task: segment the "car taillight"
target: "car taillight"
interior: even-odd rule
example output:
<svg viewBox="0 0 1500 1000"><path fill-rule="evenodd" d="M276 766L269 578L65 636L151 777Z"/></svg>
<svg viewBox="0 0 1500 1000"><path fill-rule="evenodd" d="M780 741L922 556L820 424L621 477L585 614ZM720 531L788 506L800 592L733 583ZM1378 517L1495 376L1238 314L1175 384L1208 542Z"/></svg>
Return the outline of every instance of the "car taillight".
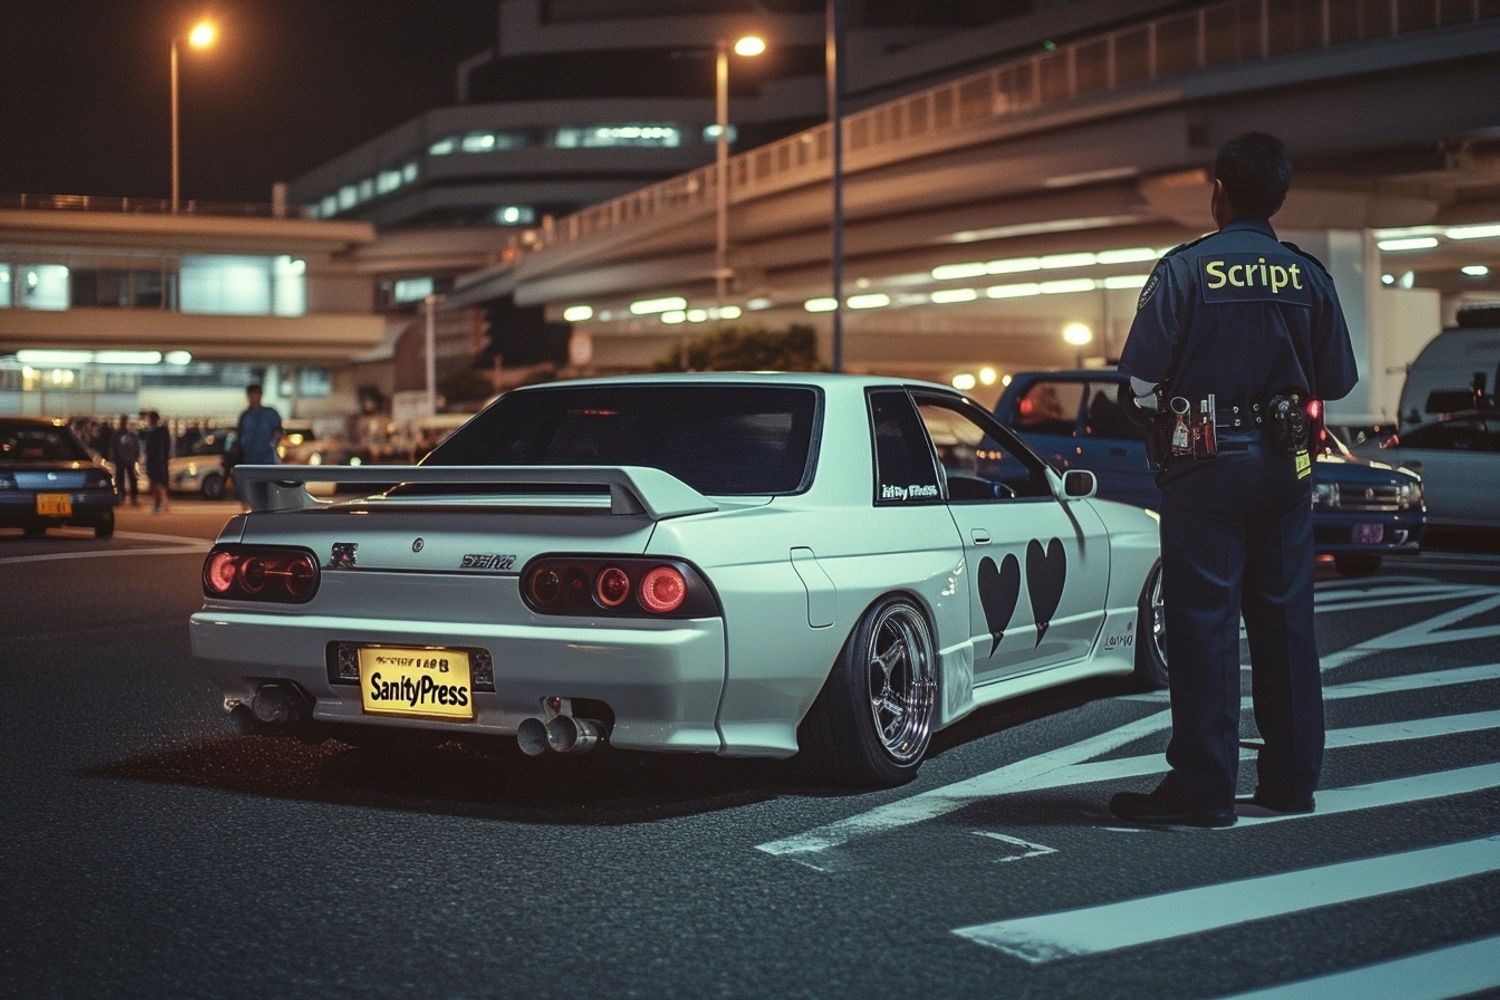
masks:
<svg viewBox="0 0 1500 1000"><path fill-rule="evenodd" d="M686 582L681 573L671 566L661 566L650 570L642 580L640 598L641 604L654 613L665 614L674 611L681 606L686 596Z"/></svg>
<svg viewBox="0 0 1500 1000"><path fill-rule="evenodd" d="M661 617L684 618L711 617L719 614L716 598L704 577L692 565L680 560L577 556L542 556L531 561L522 572L520 591L528 607L541 614L623 617Z"/></svg>
<svg viewBox="0 0 1500 1000"><path fill-rule="evenodd" d="M310 552L302 549L261 546L228 545L215 547L205 562L203 572L203 589L206 596L242 600L288 603L306 603L316 592L321 578L318 564Z"/></svg>

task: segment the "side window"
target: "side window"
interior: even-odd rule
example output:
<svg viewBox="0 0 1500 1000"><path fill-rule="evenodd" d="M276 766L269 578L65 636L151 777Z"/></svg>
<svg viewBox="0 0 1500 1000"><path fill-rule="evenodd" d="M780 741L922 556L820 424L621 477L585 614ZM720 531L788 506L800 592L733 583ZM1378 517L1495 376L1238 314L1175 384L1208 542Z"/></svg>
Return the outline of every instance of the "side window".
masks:
<svg viewBox="0 0 1500 1000"><path fill-rule="evenodd" d="M1117 394L1120 384L1115 382L1089 383L1088 392L1088 403L1085 412L1083 436L1098 439L1130 441L1144 441L1144 428L1138 426L1128 419L1119 403Z"/></svg>
<svg viewBox="0 0 1500 1000"><path fill-rule="evenodd" d="M994 420L990 414L969 400L920 392L916 397L921 418L938 456L946 479L948 497L952 502L1053 496L1044 463Z"/></svg>
<svg viewBox="0 0 1500 1000"><path fill-rule="evenodd" d="M1477 427L1467 422L1454 421L1427 425L1401 436L1401 447L1451 451L1457 450L1468 451L1484 450L1486 446Z"/></svg>
<svg viewBox="0 0 1500 1000"><path fill-rule="evenodd" d="M910 399L903 390L872 391L868 397L871 420L876 479L874 501L878 504L897 504L917 502L940 502L942 493L925 433Z"/></svg>
<svg viewBox="0 0 1500 1000"><path fill-rule="evenodd" d="M1038 381L1027 388L1017 404L1014 423L1015 428L1024 434L1028 433L1073 436L1086 387L1082 382L1058 381Z"/></svg>

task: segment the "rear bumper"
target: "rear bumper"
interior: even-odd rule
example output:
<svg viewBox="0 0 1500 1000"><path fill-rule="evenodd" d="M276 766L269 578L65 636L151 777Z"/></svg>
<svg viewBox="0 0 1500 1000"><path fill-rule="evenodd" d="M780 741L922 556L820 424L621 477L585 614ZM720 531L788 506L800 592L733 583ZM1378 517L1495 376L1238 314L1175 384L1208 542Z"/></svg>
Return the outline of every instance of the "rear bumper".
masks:
<svg viewBox="0 0 1500 1000"><path fill-rule="evenodd" d="M550 696L603 701L615 714L609 742L624 749L718 753L722 747L715 720L725 680L725 635L721 618L626 624L620 627L583 622L514 625L376 620L364 618L208 609L191 616L191 649L224 693L226 709L249 702L262 682L292 681L314 700L312 718L318 722L361 724L444 732L513 735L524 718L543 716L543 701ZM358 684L332 682L327 667L328 646L337 642L484 648L491 654L496 691L474 691L475 718L470 722L365 715Z"/></svg>
<svg viewBox="0 0 1500 1000"><path fill-rule="evenodd" d="M0 526L13 527L35 525L90 525L109 520L118 499L112 491L94 490L58 490L70 494L72 506L72 515L65 517L39 516L36 510L36 492L27 490L0 492Z"/></svg>
<svg viewBox="0 0 1500 1000"><path fill-rule="evenodd" d="M1397 513L1370 511L1315 510L1313 514L1314 543L1317 553L1334 555L1361 554L1399 555L1418 553L1426 522L1425 514L1420 508ZM1381 538L1378 542L1358 541L1358 527L1381 525Z"/></svg>

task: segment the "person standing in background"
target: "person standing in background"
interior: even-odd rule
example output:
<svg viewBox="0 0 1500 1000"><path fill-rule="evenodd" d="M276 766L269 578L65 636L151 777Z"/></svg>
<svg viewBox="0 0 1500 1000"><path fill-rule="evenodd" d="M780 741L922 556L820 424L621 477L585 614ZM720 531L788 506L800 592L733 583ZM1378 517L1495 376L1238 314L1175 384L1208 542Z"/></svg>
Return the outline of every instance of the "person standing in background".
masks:
<svg viewBox="0 0 1500 1000"><path fill-rule="evenodd" d="M128 490L131 505L139 505L138 494L138 482L135 465L140 456L139 440L131 429L128 416L123 414L119 417L118 426L110 447L109 457L115 468L116 493L122 503Z"/></svg>
<svg viewBox="0 0 1500 1000"><path fill-rule="evenodd" d="M261 404L263 392L261 385L253 383L246 388L248 406L238 418L236 440L239 451L238 462L253 465L278 464L277 448L282 434L281 415L273 408Z"/></svg>
<svg viewBox="0 0 1500 1000"><path fill-rule="evenodd" d="M165 513L169 507L168 490L170 460L172 453L172 435L161 419L159 412L152 410L147 415L148 429L145 438L145 455L147 476L153 500L153 514Z"/></svg>

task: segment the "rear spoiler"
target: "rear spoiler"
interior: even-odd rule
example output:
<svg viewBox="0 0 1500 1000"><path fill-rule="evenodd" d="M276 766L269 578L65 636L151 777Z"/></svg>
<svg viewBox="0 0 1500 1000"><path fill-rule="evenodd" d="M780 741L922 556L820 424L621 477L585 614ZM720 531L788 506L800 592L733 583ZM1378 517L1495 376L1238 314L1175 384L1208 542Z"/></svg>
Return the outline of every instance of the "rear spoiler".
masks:
<svg viewBox="0 0 1500 1000"><path fill-rule="evenodd" d="M440 484L497 487L519 487L557 487L560 493L590 488L607 487L610 514L645 515L654 520L720 510L718 505L679 479L657 468L625 466L546 466L238 465L232 470L241 494L254 512L272 512L309 509L328 505L307 493L306 482L345 484Z"/></svg>

